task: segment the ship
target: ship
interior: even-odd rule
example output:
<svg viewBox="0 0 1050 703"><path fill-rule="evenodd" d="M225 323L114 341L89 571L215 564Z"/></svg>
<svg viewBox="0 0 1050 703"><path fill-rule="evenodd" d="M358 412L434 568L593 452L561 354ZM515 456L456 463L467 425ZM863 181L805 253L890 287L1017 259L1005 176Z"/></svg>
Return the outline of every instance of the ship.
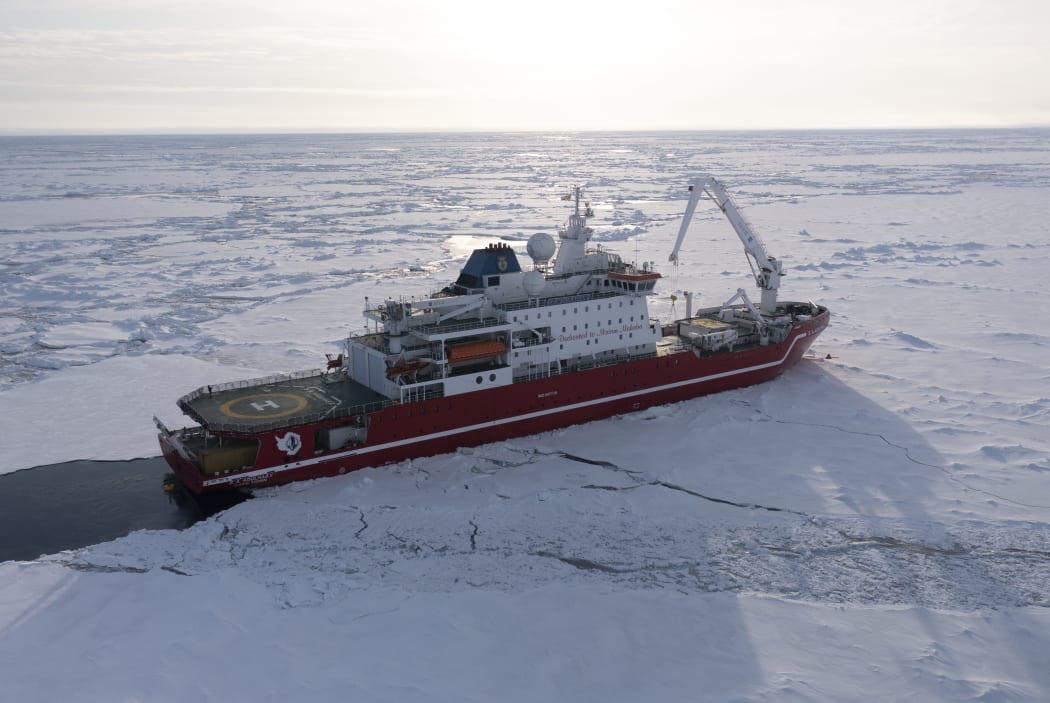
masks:
<svg viewBox="0 0 1050 703"><path fill-rule="evenodd" d="M366 332L348 337L340 353L331 353L319 369L199 388L178 399L178 407L197 424L172 431L154 417L162 453L180 483L194 494L274 485L329 476L538 433L768 381L795 365L829 323L829 309L812 301L782 302L777 297L783 270L718 180L704 175L691 181L686 209L669 260L674 267L699 200L706 195L719 207L740 239L761 297L755 304L742 287L721 305L693 310L693 295L684 292L684 317L665 322L650 317L648 305L662 277L653 262L631 262L591 240L593 210L578 185L565 197L571 210L557 237L540 231L528 239L525 253L532 261L524 269L515 249L503 240L472 251L454 282L425 297L365 302Z"/></svg>

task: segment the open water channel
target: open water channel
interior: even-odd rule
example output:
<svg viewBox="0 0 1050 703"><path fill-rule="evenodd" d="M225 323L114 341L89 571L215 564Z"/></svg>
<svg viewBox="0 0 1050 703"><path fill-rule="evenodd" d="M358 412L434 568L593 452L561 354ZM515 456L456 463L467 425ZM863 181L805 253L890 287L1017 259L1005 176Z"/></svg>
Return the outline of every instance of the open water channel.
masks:
<svg viewBox="0 0 1050 703"><path fill-rule="evenodd" d="M76 461L34 468L0 475L0 561L34 559L41 555L54 553L114 539L140 529L181 529L237 502L243 496L235 496L201 505L180 493L168 494L163 487L169 470L162 456L124 461Z"/></svg>

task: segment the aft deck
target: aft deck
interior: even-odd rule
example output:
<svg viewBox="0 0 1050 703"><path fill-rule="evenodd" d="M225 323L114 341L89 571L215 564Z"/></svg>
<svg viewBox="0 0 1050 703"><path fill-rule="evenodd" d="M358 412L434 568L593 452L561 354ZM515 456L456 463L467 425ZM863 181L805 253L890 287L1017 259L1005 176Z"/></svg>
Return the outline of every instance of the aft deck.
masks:
<svg viewBox="0 0 1050 703"><path fill-rule="evenodd" d="M179 400L181 409L210 431L251 433L354 415L375 410L391 403L389 399L340 373L316 371L220 385L203 387Z"/></svg>

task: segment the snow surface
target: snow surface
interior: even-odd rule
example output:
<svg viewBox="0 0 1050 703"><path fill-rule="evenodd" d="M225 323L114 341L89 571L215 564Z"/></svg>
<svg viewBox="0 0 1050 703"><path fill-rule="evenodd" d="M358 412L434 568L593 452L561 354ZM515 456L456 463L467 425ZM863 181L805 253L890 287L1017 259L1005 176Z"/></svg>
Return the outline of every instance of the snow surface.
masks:
<svg viewBox="0 0 1050 703"><path fill-rule="evenodd" d="M709 171L722 179L788 272L782 298L816 300L832 308L832 324L797 368L771 383L481 448L275 489L184 531L141 531L110 543L0 566L0 699L104 701L352 700L385 701L685 700L708 701L1044 701L1050 699L1050 316L1041 301L1050 262L1050 132L1022 130L932 132L403 135L0 139L0 472L78 458L120 459L158 454L150 415L180 426L175 398L201 385L317 366L360 321L365 296L424 295L449 281L472 246L500 237L517 248L567 215L559 196L574 182L587 184L598 240L630 259L656 261L666 277L653 311L669 318L671 291L688 289L710 305L749 285L747 263L729 226L710 205L699 211L676 273L665 265L692 175Z"/></svg>

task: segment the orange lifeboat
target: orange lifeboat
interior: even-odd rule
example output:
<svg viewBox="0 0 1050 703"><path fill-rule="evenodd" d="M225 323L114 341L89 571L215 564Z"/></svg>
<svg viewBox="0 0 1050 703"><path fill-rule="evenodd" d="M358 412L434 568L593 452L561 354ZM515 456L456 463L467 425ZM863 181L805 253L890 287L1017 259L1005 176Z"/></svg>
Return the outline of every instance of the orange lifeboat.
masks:
<svg viewBox="0 0 1050 703"><path fill-rule="evenodd" d="M447 351L447 358L450 363L481 360L495 357L506 352L506 345L498 341L479 341L449 347Z"/></svg>

